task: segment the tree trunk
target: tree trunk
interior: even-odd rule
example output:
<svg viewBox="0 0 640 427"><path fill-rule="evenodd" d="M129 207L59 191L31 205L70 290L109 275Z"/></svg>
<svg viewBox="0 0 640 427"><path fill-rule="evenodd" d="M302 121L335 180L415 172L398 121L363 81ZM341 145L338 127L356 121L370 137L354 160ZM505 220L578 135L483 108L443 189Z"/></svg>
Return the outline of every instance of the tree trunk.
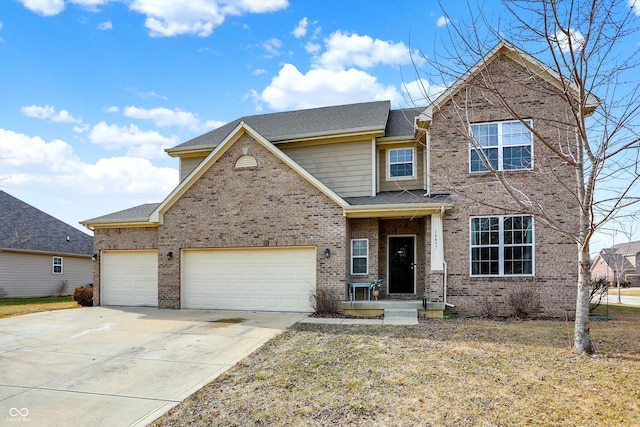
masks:
<svg viewBox="0 0 640 427"><path fill-rule="evenodd" d="M578 287L574 336L574 352L592 354L594 351L590 338L589 306L590 286L590 259L588 251L582 246L579 252L579 264Z"/></svg>

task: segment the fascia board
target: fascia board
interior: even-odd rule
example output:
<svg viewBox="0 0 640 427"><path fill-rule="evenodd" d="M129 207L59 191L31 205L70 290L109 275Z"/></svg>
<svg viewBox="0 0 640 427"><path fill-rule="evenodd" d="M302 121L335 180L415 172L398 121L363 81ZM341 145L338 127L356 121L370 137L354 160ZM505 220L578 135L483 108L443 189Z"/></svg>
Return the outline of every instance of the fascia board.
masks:
<svg viewBox="0 0 640 427"><path fill-rule="evenodd" d="M550 67L531 55L506 41L502 40L457 80L450 86L433 102L423 110L419 116L420 120L428 122L432 119L434 110L440 109L459 89L476 75L486 68L501 51L504 51L512 60L528 69L534 71L537 75L553 85L557 88L564 90L561 76L554 70ZM591 93L587 93L587 106L591 111L597 107L600 103L599 99ZM574 83L567 85L574 93L578 92Z"/></svg>
<svg viewBox="0 0 640 427"><path fill-rule="evenodd" d="M451 210L452 204L432 203L421 204L413 203L412 204L382 205L365 205L351 206L344 208L345 214L348 218L387 217L402 217L422 215L428 215L442 212L442 210Z"/></svg>

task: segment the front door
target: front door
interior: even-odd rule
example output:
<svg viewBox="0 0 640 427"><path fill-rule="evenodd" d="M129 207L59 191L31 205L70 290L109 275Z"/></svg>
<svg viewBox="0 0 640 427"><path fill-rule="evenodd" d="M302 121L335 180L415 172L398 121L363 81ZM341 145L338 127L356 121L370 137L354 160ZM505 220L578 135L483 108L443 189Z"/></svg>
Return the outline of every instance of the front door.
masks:
<svg viewBox="0 0 640 427"><path fill-rule="evenodd" d="M389 272L388 285L390 294L415 294L415 236L393 236L389 237L388 248L388 268Z"/></svg>

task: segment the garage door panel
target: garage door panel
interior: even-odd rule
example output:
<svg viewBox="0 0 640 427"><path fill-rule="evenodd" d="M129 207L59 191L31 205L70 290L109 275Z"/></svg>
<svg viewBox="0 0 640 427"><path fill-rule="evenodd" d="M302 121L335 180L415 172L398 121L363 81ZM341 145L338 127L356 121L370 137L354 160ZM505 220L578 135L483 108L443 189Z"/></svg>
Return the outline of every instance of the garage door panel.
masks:
<svg viewBox="0 0 640 427"><path fill-rule="evenodd" d="M102 262L101 301L102 305L148 306L157 306L158 298L158 258L157 251L104 251L101 257Z"/></svg>
<svg viewBox="0 0 640 427"><path fill-rule="evenodd" d="M182 256L182 308L269 311L311 311L311 297L316 287L316 248L304 248L270 248L223 250L184 250Z"/></svg>

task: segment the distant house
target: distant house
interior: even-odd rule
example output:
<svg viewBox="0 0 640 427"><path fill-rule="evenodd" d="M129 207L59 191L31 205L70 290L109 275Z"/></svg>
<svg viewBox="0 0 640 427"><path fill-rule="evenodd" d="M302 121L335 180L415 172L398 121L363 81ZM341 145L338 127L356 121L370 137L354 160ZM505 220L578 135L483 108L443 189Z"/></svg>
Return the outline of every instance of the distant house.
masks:
<svg viewBox="0 0 640 427"><path fill-rule="evenodd" d="M180 160L180 183L161 203L142 205L82 222L95 232L94 303L102 305L146 305L167 308L282 311L313 311L313 296L321 292L343 302L347 308L376 278L384 281L376 307L403 305L449 307L461 313L479 314L488 303L499 312L509 312L509 296L523 288L533 288L539 294L543 312L558 314L575 305L577 276L574 242L516 206L488 165L545 208L545 214L566 225L568 232L579 231L576 200L566 184L574 179L572 173L539 138L561 145L571 129L559 131L559 118L572 114L564 102L561 80L538 60L503 40L427 108L392 109L389 100L242 117L166 151ZM501 105L499 99L489 100L481 85L489 75L503 98L517 105L527 127Z"/></svg>
<svg viewBox="0 0 640 427"><path fill-rule="evenodd" d="M633 241L614 245L609 248L602 249L594 261L591 270L593 279L604 278L611 282L615 281L619 277L628 282L633 287L640 286L640 241Z"/></svg>
<svg viewBox="0 0 640 427"><path fill-rule="evenodd" d="M70 295L76 286L92 283L92 269L93 237L69 225L0 190L0 293L5 297L54 296L59 293L61 282L65 281L68 285L64 294Z"/></svg>

